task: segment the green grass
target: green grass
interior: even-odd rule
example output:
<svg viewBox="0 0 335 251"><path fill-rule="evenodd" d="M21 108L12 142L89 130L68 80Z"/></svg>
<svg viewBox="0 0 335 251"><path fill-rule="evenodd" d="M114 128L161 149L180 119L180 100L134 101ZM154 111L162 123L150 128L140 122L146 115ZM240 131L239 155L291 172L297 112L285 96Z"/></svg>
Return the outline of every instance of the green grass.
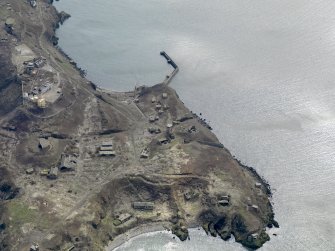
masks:
<svg viewBox="0 0 335 251"><path fill-rule="evenodd" d="M27 205L21 202L13 200L13 201L8 202L7 207L11 221L10 225L13 227L13 231L19 231L23 225L27 223L31 223L37 227L38 228L48 228L51 224L48 218L45 217L45 216L38 212L38 210L29 208Z"/></svg>
<svg viewBox="0 0 335 251"><path fill-rule="evenodd" d="M37 218L38 220L38 214L36 210L32 209L31 209L27 206L19 202L15 201L11 201L11 202L7 204L8 211L12 220L12 224L18 226L22 226L23 224L36 221Z"/></svg>

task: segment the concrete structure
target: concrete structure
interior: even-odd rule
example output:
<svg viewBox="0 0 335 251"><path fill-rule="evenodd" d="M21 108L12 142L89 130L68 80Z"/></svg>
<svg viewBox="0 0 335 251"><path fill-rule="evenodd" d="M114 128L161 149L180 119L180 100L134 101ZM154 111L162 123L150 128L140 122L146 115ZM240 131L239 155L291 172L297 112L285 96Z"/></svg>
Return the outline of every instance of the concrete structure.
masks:
<svg viewBox="0 0 335 251"><path fill-rule="evenodd" d="M101 146L100 149L100 151L113 151L113 147L111 146Z"/></svg>
<svg viewBox="0 0 335 251"><path fill-rule="evenodd" d="M161 133L161 132L160 128L158 128L150 127L149 129L148 127L148 132L152 134L155 134L153 133L157 134Z"/></svg>
<svg viewBox="0 0 335 251"><path fill-rule="evenodd" d="M58 168L56 167L52 167L49 172L47 176L49 179L57 179L58 177Z"/></svg>
<svg viewBox="0 0 335 251"><path fill-rule="evenodd" d="M59 167L60 170L63 171L74 171L77 166L77 158L73 156L63 155L62 156L61 163Z"/></svg>
<svg viewBox="0 0 335 251"><path fill-rule="evenodd" d="M31 7L36 8L37 7L37 3L36 0L29 0Z"/></svg>
<svg viewBox="0 0 335 251"><path fill-rule="evenodd" d="M101 147L112 147L113 146L113 142L111 141L105 141L107 142L103 142L101 145Z"/></svg>
<svg viewBox="0 0 335 251"><path fill-rule="evenodd" d="M128 213L122 213L124 214L120 214L118 218L118 219L121 223L122 224L126 222L130 219L131 219L132 215Z"/></svg>
<svg viewBox="0 0 335 251"><path fill-rule="evenodd" d="M29 168L27 169L26 170L26 174L30 175L34 173L34 169L33 168Z"/></svg>
<svg viewBox="0 0 335 251"><path fill-rule="evenodd" d="M147 149L143 149L145 150L142 150L140 157L143 158L148 158L149 157L149 153Z"/></svg>
<svg viewBox="0 0 335 251"><path fill-rule="evenodd" d="M40 171L40 175L43 176L47 176L49 174L49 170L47 169L43 169Z"/></svg>
<svg viewBox="0 0 335 251"><path fill-rule="evenodd" d="M258 182L256 182L255 185L256 188L261 188L262 186L262 184Z"/></svg>
<svg viewBox="0 0 335 251"><path fill-rule="evenodd" d="M44 58L40 57L39 58L35 58L34 60L34 64L36 68L40 68L44 66L46 62Z"/></svg>
<svg viewBox="0 0 335 251"><path fill-rule="evenodd" d="M220 200L218 201L219 205L224 206L229 206L229 200Z"/></svg>
<svg viewBox="0 0 335 251"><path fill-rule="evenodd" d="M115 156L116 154L116 152L114 151L99 151L98 155L99 153L99 156Z"/></svg>
<svg viewBox="0 0 335 251"><path fill-rule="evenodd" d="M41 98L37 100L37 105L38 107L43 109L46 108L46 100L43 98Z"/></svg>
<svg viewBox="0 0 335 251"><path fill-rule="evenodd" d="M258 206L253 204L251 207L251 210L255 212L258 212L259 208Z"/></svg>
<svg viewBox="0 0 335 251"><path fill-rule="evenodd" d="M165 99L169 96L168 95L167 93L163 93L162 96L163 99Z"/></svg>
<svg viewBox="0 0 335 251"><path fill-rule="evenodd" d="M164 144L168 143L168 139L164 137L162 138L161 138L158 140L160 144Z"/></svg>
<svg viewBox="0 0 335 251"><path fill-rule="evenodd" d="M9 28L12 28L15 24L15 19L13 18L7 18L5 22L5 26Z"/></svg>
<svg viewBox="0 0 335 251"><path fill-rule="evenodd" d="M40 86L38 90L40 94L43 94L47 92L51 89L51 84L49 83L45 83L47 84L43 84L41 87Z"/></svg>
<svg viewBox="0 0 335 251"><path fill-rule="evenodd" d="M39 138L39 145L38 143L39 148L43 149L41 150L49 149L51 146L50 141L47 139L43 138Z"/></svg>
<svg viewBox="0 0 335 251"><path fill-rule="evenodd" d="M36 244L31 245L30 250L31 251L39 251L39 245L35 243Z"/></svg>
<svg viewBox="0 0 335 251"><path fill-rule="evenodd" d="M154 208L154 203L150 202L133 202L133 208L137 210L139 210L152 211Z"/></svg>

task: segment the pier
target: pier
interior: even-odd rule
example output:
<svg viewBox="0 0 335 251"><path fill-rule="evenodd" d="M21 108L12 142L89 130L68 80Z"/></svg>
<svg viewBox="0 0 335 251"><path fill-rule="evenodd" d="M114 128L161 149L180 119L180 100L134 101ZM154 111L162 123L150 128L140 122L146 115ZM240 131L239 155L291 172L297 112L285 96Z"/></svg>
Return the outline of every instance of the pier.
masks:
<svg viewBox="0 0 335 251"><path fill-rule="evenodd" d="M162 56L167 60L167 63L171 65L174 69L171 73L172 74L167 75L163 83L168 85L176 74L178 73L179 69L178 65L175 63L165 51L161 51L160 54Z"/></svg>

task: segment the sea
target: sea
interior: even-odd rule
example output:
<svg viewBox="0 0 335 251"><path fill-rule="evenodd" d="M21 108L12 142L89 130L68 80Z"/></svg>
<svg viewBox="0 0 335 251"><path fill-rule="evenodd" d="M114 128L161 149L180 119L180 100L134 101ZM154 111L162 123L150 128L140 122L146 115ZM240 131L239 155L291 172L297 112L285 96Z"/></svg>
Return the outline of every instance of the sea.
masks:
<svg viewBox="0 0 335 251"><path fill-rule="evenodd" d="M259 250L313 250L335 250L335 14L335 0L141 0L62 0L54 3L58 9L70 13L72 17L57 31L60 47L88 72L88 78L103 88L119 91L129 91L139 84L152 85L162 82L171 69L159 52L165 50L179 66L180 71L171 84L187 107L207 120L220 140L231 153L245 164L254 167L272 186L274 211L280 227L266 244ZM116 250L152 251L187 250L193 251L210 250L245 250L242 246L232 241L226 242L205 235L203 231L191 229L191 241L179 242L168 232L157 232L141 235L129 240Z"/></svg>

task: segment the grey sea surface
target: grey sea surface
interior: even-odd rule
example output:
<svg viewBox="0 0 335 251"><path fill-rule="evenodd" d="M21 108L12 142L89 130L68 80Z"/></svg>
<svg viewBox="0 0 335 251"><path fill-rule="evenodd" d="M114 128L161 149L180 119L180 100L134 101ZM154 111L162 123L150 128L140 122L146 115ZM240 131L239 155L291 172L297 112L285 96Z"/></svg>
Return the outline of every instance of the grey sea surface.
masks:
<svg viewBox="0 0 335 251"><path fill-rule="evenodd" d="M121 91L132 90L135 85L144 84L151 85L162 81L171 69L158 53L164 49L180 67L180 71L172 83L181 98L190 109L203 115L210 123L222 143L242 162L253 167L268 180L273 190L273 200L276 217L281 226L261 250L335 250L335 52L335 1L327 0L304 1L300 0L209 0L140 0L63 0L55 3L56 7L71 14L71 18L57 32L60 39L60 46L84 68L88 69L88 78L105 88ZM201 231L193 231L189 242L182 243L172 239L172 235L160 232L141 235L126 243L117 250L242 250L241 244L225 242L205 236Z"/></svg>

